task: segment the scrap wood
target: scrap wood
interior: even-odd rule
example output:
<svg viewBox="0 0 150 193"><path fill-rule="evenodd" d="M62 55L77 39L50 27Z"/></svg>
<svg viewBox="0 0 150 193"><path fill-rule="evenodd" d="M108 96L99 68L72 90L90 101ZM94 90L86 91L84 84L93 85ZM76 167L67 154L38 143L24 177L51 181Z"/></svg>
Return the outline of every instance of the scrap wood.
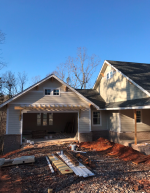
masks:
<svg viewBox="0 0 150 193"><path fill-rule="evenodd" d="M47 155L48 157L59 171L63 174L66 174L73 173L73 170L69 168L66 164L57 157L53 155L49 154Z"/></svg>
<svg viewBox="0 0 150 193"><path fill-rule="evenodd" d="M82 177L94 176L96 174L93 173L82 164L81 165L80 161L78 166L76 166L69 160L71 159L68 159L66 155L62 155L58 153L58 154L64 161L74 172L77 176Z"/></svg>
<svg viewBox="0 0 150 193"><path fill-rule="evenodd" d="M71 154L67 151L64 151L64 153L70 160L75 166L78 166L79 164L78 160Z"/></svg>
<svg viewBox="0 0 150 193"><path fill-rule="evenodd" d="M2 167L14 165L22 164L27 163L31 163L35 162L35 156L33 155L31 156L24 156L12 159L5 159L5 161L3 165L2 166Z"/></svg>
<svg viewBox="0 0 150 193"><path fill-rule="evenodd" d="M85 157L87 156L82 155L79 153L75 155L77 156L75 157L80 157L82 160L84 164L89 164L90 165L91 164L91 160L88 159L90 158Z"/></svg>
<svg viewBox="0 0 150 193"><path fill-rule="evenodd" d="M46 159L48 163L48 165L52 173L54 173L54 171L50 162L47 156L46 155Z"/></svg>

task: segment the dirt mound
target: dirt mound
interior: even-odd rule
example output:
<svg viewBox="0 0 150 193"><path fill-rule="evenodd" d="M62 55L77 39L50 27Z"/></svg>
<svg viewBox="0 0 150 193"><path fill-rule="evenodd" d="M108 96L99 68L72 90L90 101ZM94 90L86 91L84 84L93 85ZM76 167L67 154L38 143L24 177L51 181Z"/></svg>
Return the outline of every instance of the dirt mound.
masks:
<svg viewBox="0 0 150 193"><path fill-rule="evenodd" d="M125 161L131 161L136 164L144 162L147 164L150 164L150 156L145 155L142 153L135 150L131 147L126 146L116 143L111 142L108 140L103 138L99 138L97 141L91 142L84 142L80 143L80 147L89 148L87 149L99 151L104 151L109 149L109 154L108 152L106 153L110 156L114 156L119 158Z"/></svg>

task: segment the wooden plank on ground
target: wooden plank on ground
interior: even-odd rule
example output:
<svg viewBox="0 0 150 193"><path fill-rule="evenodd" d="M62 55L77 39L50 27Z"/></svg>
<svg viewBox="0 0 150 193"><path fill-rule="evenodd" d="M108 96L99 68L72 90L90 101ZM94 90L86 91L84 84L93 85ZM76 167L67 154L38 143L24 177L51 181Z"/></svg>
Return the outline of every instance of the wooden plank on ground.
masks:
<svg viewBox="0 0 150 193"><path fill-rule="evenodd" d="M46 155L48 156L48 157L55 166L61 173L62 174L66 174L73 173L73 170L68 167L64 162L57 157L56 159L56 157L51 155L51 154Z"/></svg>

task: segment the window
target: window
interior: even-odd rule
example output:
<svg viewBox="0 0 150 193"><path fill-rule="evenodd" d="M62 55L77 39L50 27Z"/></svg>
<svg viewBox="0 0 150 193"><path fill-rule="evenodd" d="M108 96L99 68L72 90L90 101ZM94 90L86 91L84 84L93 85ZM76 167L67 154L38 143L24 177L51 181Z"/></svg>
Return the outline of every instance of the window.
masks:
<svg viewBox="0 0 150 193"><path fill-rule="evenodd" d="M53 91L53 95L59 95L59 89L54 89Z"/></svg>
<svg viewBox="0 0 150 193"><path fill-rule="evenodd" d="M53 113L50 113L49 116L49 125L53 125Z"/></svg>
<svg viewBox="0 0 150 193"><path fill-rule="evenodd" d="M113 77L113 74L116 72L113 70L107 73L107 80Z"/></svg>
<svg viewBox="0 0 150 193"><path fill-rule="evenodd" d="M45 113L43 113L43 126L47 126L47 114Z"/></svg>
<svg viewBox="0 0 150 193"><path fill-rule="evenodd" d="M136 111L136 122L138 123L142 122L141 117L141 111Z"/></svg>
<svg viewBox="0 0 150 193"><path fill-rule="evenodd" d="M45 95L50 95L51 91L51 89L45 89Z"/></svg>
<svg viewBox="0 0 150 193"><path fill-rule="evenodd" d="M100 112L93 112L93 125L100 125L101 123L100 116Z"/></svg>
<svg viewBox="0 0 150 193"><path fill-rule="evenodd" d="M41 114L39 114L41 113L37 114L37 125L40 126L41 124Z"/></svg>
<svg viewBox="0 0 150 193"><path fill-rule="evenodd" d="M107 81L109 78L109 73L107 73Z"/></svg>

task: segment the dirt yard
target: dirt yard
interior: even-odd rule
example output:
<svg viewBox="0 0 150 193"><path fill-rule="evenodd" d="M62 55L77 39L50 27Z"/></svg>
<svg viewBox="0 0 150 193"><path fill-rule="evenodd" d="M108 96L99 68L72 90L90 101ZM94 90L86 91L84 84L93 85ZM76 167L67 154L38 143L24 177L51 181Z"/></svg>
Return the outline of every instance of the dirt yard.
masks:
<svg viewBox="0 0 150 193"><path fill-rule="evenodd" d="M48 166L45 156L49 153L54 153L61 150L69 150L75 157L76 153L70 151L69 147L68 147L71 142L62 142L56 141L52 143L46 143L31 145L29 145L17 151L12 152L5 155L2 157L9 158L13 158L26 155L35 155L36 160L34 164L24 164L22 165L5 167L1 168L0 179L0 192L2 193L6 192L17 193L30 193L34 192L39 193L47 193L49 189L53 189L53 192L79 193L92 193L101 192L127 193L129 192L150 193L150 157L142 154L130 148L109 142L109 141L102 138L96 142L90 143L81 143L78 149L87 152L85 155L92 161L92 167L87 167L96 175L93 177L89 177L85 178L81 177L77 177L75 174L71 174L63 175L55 168L55 173L52 174Z"/></svg>

